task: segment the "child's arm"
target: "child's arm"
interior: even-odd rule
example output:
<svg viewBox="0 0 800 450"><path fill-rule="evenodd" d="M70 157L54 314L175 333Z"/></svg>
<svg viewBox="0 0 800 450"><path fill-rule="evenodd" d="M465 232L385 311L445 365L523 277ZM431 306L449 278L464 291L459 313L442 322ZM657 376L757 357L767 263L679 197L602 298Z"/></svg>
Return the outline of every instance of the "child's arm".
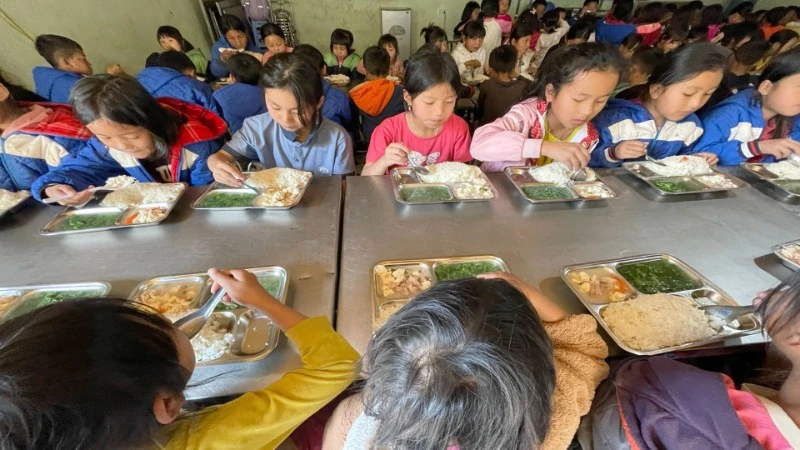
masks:
<svg viewBox="0 0 800 450"><path fill-rule="evenodd" d="M528 139L527 134L531 125L533 112L527 109L534 107L521 104L517 104L507 113L493 122L477 128L474 134L470 150L473 158L482 161L517 161L541 156L542 139Z"/></svg>
<svg viewBox="0 0 800 450"><path fill-rule="evenodd" d="M467 72L472 69L467 67L465 63L470 59L466 53L465 47L462 52L463 47L459 44L453 51L451 55L457 63L458 70L461 77L464 77Z"/></svg>
<svg viewBox="0 0 800 450"><path fill-rule="evenodd" d="M242 186L245 179L244 175L235 164L236 158L226 151L221 148L219 151L209 156L207 160L207 166L212 175L213 179L218 182L230 186Z"/></svg>
<svg viewBox="0 0 800 450"><path fill-rule="evenodd" d="M40 201L49 197L58 197L76 192L81 192L92 186L102 186L108 178L126 174L125 170L114 160L108 154L108 150L98 150L92 146L92 140L74 156L64 158L58 168L44 175L34 182L31 190L33 197ZM91 193L84 193L59 203L66 205L82 204L91 197ZM94 145L101 145L99 141Z"/></svg>
<svg viewBox="0 0 800 450"><path fill-rule="evenodd" d="M218 448L233 446L237 448L276 448L295 428L346 388L354 379L359 355L331 326L327 319L320 317L308 319L271 297L260 285L255 276L245 271L224 272L213 269L208 274L240 303L266 314L286 335L297 348L304 367L284 374L279 380L259 391L248 393L220 407L191 416L176 423L165 449L193 449Z"/></svg>
<svg viewBox="0 0 800 450"><path fill-rule="evenodd" d="M271 150L271 144L264 141L264 137L261 131L263 124L261 115L245 119L241 129L235 133L229 141L223 145L221 150L210 156L208 160L208 165L216 181L231 186L241 186L244 176L234 162L246 164L252 161L260 161L260 152L267 152Z"/></svg>
<svg viewBox="0 0 800 450"><path fill-rule="evenodd" d="M185 151L193 153L196 157L190 168L190 177L189 181L190 185L195 186L211 184L214 180L213 175L208 166L208 161L210 156L219 151L219 141L213 140L190 145Z"/></svg>
<svg viewBox="0 0 800 450"><path fill-rule="evenodd" d="M407 158L408 149L401 143L395 143L393 134L389 127L390 123L390 119L380 124L373 132L367 154L366 163L362 171L361 176L367 176L384 175L390 167L397 165L405 165L408 163Z"/></svg>
<svg viewBox="0 0 800 450"><path fill-rule="evenodd" d="M703 117L702 121L704 129L704 133L692 149L692 153L705 152L716 154L719 158L720 165L737 165L756 155L749 148L749 143L730 138L732 131L742 127L741 118L738 111L739 105L729 104L714 108Z"/></svg>
<svg viewBox="0 0 800 450"><path fill-rule="evenodd" d="M346 131L342 130L337 139L335 152L336 156L332 173L334 175L350 175L355 174L355 166L352 140L350 136Z"/></svg>
<svg viewBox="0 0 800 450"><path fill-rule="evenodd" d="M604 359L608 357L608 347L597 332L597 323L594 318L587 314L569 315L562 309L539 291L512 274L485 274L479 277L504 279L519 289L530 300L543 323L545 329L552 342L556 372L556 386L552 401L551 425L546 439L541 448L545 450L554 449L566 449L576 433L581 417L589 411L596 389L600 382L608 376L609 369Z"/></svg>

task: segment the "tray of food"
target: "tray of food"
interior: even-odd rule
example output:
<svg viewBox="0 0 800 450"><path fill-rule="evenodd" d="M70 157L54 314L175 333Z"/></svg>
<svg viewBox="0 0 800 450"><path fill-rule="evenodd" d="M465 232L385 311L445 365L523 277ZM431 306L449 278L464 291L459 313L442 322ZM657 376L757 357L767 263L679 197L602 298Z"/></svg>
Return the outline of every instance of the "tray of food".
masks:
<svg viewBox="0 0 800 450"><path fill-rule="evenodd" d="M391 177L393 182L395 198L400 203L411 205L488 201L497 197L497 191L489 180L479 167L457 162L445 162L426 166L430 173L427 175L419 174L411 167L397 168L391 169Z"/></svg>
<svg viewBox="0 0 800 450"><path fill-rule="evenodd" d="M742 336L760 331L761 323L757 316L750 314L726 325L701 310L700 306L740 306L737 302L710 281L679 259L665 254L651 254L626 258L568 266L562 270L561 277L622 350L639 355L653 355L688 349Z"/></svg>
<svg viewBox="0 0 800 450"><path fill-rule="evenodd" d="M48 284L26 286L4 287L0 288L0 320L6 320L17 317L41 307L71 299L89 297L101 297L107 295L112 287L106 282L82 282L84 283Z"/></svg>
<svg viewBox="0 0 800 450"><path fill-rule="evenodd" d="M21 206L31 195L29 191L22 191L14 192L2 189L0 189L0 219L7 215L12 213L19 209Z"/></svg>
<svg viewBox="0 0 800 450"><path fill-rule="evenodd" d="M600 201L616 198L620 195L599 177L593 170L588 168L582 169L577 173L561 163L555 162L544 166L536 167L529 166L507 167L504 171L522 197L531 203L538 204L546 203Z"/></svg>
<svg viewBox="0 0 800 450"><path fill-rule="evenodd" d="M349 76L341 74L335 74L329 75L324 77L326 81L333 85L343 87L349 85L350 81L351 81Z"/></svg>
<svg viewBox="0 0 800 450"><path fill-rule="evenodd" d="M313 173L289 168L272 168L253 172L245 172L248 187L232 187L216 182L209 186L205 192L191 204L192 208L201 210L224 211L256 209L269 210L287 210L292 208L300 202L306 191L313 177Z"/></svg>
<svg viewBox="0 0 800 450"><path fill-rule="evenodd" d="M374 266L371 279L373 329L377 330L386 320L419 293L442 281L448 281L463 278L473 277L483 273L498 272L511 272L503 260L495 256L483 255L474 256L381 261Z"/></svg>
<svg viewBox="0 0 800 450"><path fill-rule="evenodd" d="M220 303L203 328L191 341L198 366L211 366L256 361L266 358L277 346L280 332L267 316L234 303ZM142 282L130 293L129 300L149 306L173 322L193 312L204 304L211 296L212 282L206 273L159 277ZM246 269L258 277L263 287L278 300L285 303L288 287L289 274L285 268L277 266Z"/></svg>
<svg viewBox="0 0 800 450"><path fill-rule="evenodd" d="M743 163L742 167L759 178L771 184L787 197L794 199L800 198L800 162L787 160L775 163Z"/></svg>
<svg viewBox="0 0 800 450"><path fill-rule="evenodd" d="M785 265L795 271L800 270L800 240L793 241L778 245L773 248L773 252L783 263Z"/></svg>
<svg viewBox="0 0 800 450"><path fill-rule="evenodd" d="M664 158L660 161L664 166L651 162L644 161L628 162L623 163L622 167L635 176L651 186L660 195L666 196L722 192L749 187L749 184L731 175L710 166L704 158L690 155L681 155Z"/></svg>
<svg viewBox="0 0 800 450"><path fill-rule="evenodd" d="M82 207L66 207L41 229L40 234L48 236L91 232L118 229L145 227L159 224L167 218L187 188L184 183L134 183L123 188L98 196Z"/></svg>

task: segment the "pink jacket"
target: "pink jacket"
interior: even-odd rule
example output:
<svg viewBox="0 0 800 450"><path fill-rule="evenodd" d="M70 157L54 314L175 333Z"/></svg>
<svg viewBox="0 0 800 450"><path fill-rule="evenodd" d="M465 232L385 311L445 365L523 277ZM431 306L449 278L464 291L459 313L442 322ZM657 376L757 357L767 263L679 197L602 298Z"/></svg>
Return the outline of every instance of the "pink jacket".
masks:
<svg viewBox="0 0 800 450"><path fill-rule="evenodd" d="M475 131L470 150L472 157L483 162L481 167L484 172L498 172L509 166L521 166L535 164L535 160L540 156L544 133L544 122L548 106L545 101L534 98L530 98L515 105L502 117L489 124L482 126ZM596 147L599 139L599 133L591 122L586 122L569 142L582 143L591 151Z"/></svg>

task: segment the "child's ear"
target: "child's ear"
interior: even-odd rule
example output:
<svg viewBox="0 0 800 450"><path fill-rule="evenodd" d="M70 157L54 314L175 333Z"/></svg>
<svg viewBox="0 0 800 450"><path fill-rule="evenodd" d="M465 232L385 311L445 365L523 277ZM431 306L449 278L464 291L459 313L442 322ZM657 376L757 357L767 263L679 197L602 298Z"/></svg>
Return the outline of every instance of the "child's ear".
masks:
<svg viewBox="0 0 800 450"><path fill-rule="evenodd" d="M238 81L234 74L230 73L229 76L230 82L233 83L238 82Z"/></svg>
<svg viewBox="0 0 800 450"><path fill-rule="evenodd" d="M763 96L765 96L769 94L772 89L773 85L773 84L770 80L765 80L759 85L757 89L759 93Z"/></svg>
<svg viewBox="0 0 800 450"><path fill-rule="evenodd" d="M2 103L9 99L11 97L10 92L7 88L7 87L0 83L0 103Z"/></svg>
<svg viewBox="0 0 800 450"><path fill-rule="evenodd" d="M547 85L545 89L545 99L547 103L552 103L554 100L556 96L556 92L554 86L551 84L547 84Z"/></svg>
<svg viewBox="0 0 800 450"><path fill-rule="evenodd" d="M403 90L403 94L404 102L408 105L410 106L412 103L412 98L408 92L409 91Z"/></svg>
<svg viewBox="0 0 800 450"><path fill-rule="evenodd" d="M153 406L153 414L158 423L165 425L174 422L180 413L180 411L185 401L185 397L181 394L175 394L164 391L160 391L156 395Z"/></svg>
<svg viewBox="0 0 800 450"><path fill-rule="evenodd" d="M196 77L196 70L194 69L188 69L183 71L183 74L187 76L187 77L194 78Z"/></svg>
<svg viewBox="0 0 800 450"><path fill-rule="evenodd" d="M664 87L660 84L652 84L649 88L649 94L650 98L654 100L658 98L664 91Z"/></svg>

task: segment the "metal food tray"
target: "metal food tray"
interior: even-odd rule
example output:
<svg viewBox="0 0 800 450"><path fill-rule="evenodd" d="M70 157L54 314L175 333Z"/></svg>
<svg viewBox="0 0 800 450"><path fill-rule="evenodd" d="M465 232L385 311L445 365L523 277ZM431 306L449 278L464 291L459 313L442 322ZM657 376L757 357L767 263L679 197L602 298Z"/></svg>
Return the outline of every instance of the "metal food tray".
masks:
<svg viewBox="0 0 800 450"><path fill-rule="evenodd" d="M491 262L497 265L501 272L510 272L508 265L501 258L490 255L437 258L428 258L401 260L388 260L377 262L373 268L371 277L372 315L373 331L379 328L378 318L380 310L387 305L396 304L405 304L419 293L410 296L406 295L399 295L383 296L381 289L380 281L376 268L381 265L390 270L403 268L410 269L421 269L427 274L431 281L431 288L440 282L434 271L439 264L446 264L470 262Z"/></svg>
<svg viewBox="0 0 800 450"><path fill-rule="evenodd" d="M110 230L136 228L154 226L159 224L168 218L175 206L186 191L186 183L168 183L170 184L179 185L183 188L174 201L134 205L127 208L123 208L103 206L96 199L91 201L92 206L75 208L70 206L65 208L41 229L40 234L46 236L77 234ZM120 213L117 218L115 224L108 226L74 230L54 231L58 224L72 216L85 215L104 215L111 213ZM159 208L166 209L166 214L160 219L149 223L133 224L128 225L124 223L125 219L142 210L150 209Z"/></svg>
<svg viewBox="0 0 800 450"><path fill-rule="evenodd" d="M538 204L572 202L588 202L605 201L619 197L619 193L594 172L596 177L596 181L573 181L565 185L557 185L553 183L545 183L536 181L531 172L537 166L517 166L513 167L505 167L504 173L524 199L531 203ZM540 200L530 198L523 189L530 186L550 186L567 188L573 196L573 198ZM598 197L582 197L576 188L580 189L581 186L594 185L600 184L612 195L606 198Z"/></svg>
<svg viewBox="0 0 800 450"><path fill-rule="evenodd" d="M613 332L601 315L602 310L611 302L607 301L603 302L583 293L569 280L569 275L574 272L605 270L611 275L624 280L632 299L640 295L647 295L637 290L627 279L617 272L616 267L621 264L645 262L659 260L665 260L675 265L682 270L696 283L697 287L689 290L667 293L687 298L700 306L714 305L735 306L740 306L736 301L709 280L682 261L670 255L664 254L648 254L638 256L567 266L562 269L561 276L564 281L580 300L619 347L628 352L637 355L655 355L685 350L751 334L761 330L761 323L758 317L753 314L745 316L739 321L740 327L724 326L719 334L709 338L666 348L646 351L630 348L620 339Z"/></svg>
<svg viewBox="0 0 800 450"><path fill-rule="evenodd" d="M28 191L23 191L26 195L21 198L13 205L6 209L0 210L0 219L17 211L25 201L26 201L31 197L31 193Z"/></svg>
<svg viewBox="0 0 800 450"><path fill-rule="evenodd" d="M298 205L304 196L308 187L313 179L313 175L307 184L303 187L299 194L292 203L286 206L253 206L255 205L236 207L205 207L201 206L204 199L210 194L216 191L220 191L228 193L241 194L250 194L254 192L258 195L259 193L253 189L246 187L233 187L217 182L212 183L191 205L191 208L199 210L218 211L231 211L254 210L288 210ZM249 175L253 172L244 172L245 175Z"/></svg>
<svg viewBox="0 0 800 450"><path fill-rule="evenodd" d="M43 292L88 291L97 291L99 296L105 296L110 292L111 288L110 284L105 282L81 282L80 283L46 284L19 286L0 287L0 297L15 297L5 309L0 312L0 321L2 321L7 314L9 314L27 299L35 295Z"/></svg>
<svg viewBox="0 0 800 450"><path fill-rule="evenodd" d="M800 247L800 240L797 240L789 242L783 244L777 245L773 247L773 252L781 261L784 265L790 268L795 271L800 271L800 264L797 263L788 258L781 253L781 250L787 247L794 246Z"/></svg>
<svg viewBox="0 0 800 450"><path fill-rule="evenodd" d="M456 197L454 186L461 184L472 184L467 182L453 183L425 183L419 178L413 168L407 167L392 169L390 173L393 184L395 199L400 203L408 205L440 204L447 203L457 203L486 202L497 198L498 194L497 190L485 174L481 172L480 176L492 192L494 196L487 198L467 198L461 199ZM402 193L403 188L442 187L446 189L450 195L450 199L441 201L421 202L409 202L404 199Z"/></svg>
<svg viewBox="0 0 800 450"><path fill-rule="evenodd" d="M234 335L234 341L230 350L218 359L196 363L198 367L213 366L258 361L265 358L274 351L278 344L280 331L268 317L246 307L241 306L235 309L224 311L214 311L208 321L215 319L224 325L226 329ZM130 301L134 301L146 291L170 284L197 284L198 290L192 304L199 308L210 298L211 294L210 290L212 282L206 273L195 273L182 275L160 277L144 281L137 286L128 297ZM278 265L245 269L257 276L276 276L282 278L280 294L277 298L281 303L285 303L288 291L289 275L288 270ZM253 346L259 347L263 344L266 339L265 345L258 351L251 353L246 349Z"/></svg>
<svg viewBox="0 0 800 450"><path fill-rule="evenodd" d="M622 164L623 168L633 175L646 183L662 196L691 195L730 191L736 189L748 188L750 185L744 181L729 174L720 171L716 168L710 168L712 172L689 176L662 176L655 173L638 162L626 162ZM697 190L684 192L669 192L663 190L652 182L662 180L666 180L685 181L696 185ZM722 176L732 183L737 187L729 188L713 188L706 185L702 182L702 178L709 176Z"/></svg>
<svg viewBox="0 0 800 450"><path fill-rule="evenodd" d="M770 184L788 198L793 200L800 199L800 194L789 191L783 184L795 183L800 187L800 180L793 180L781 178L771 172L766 168L771 164L765 163L744 163L740 166L760 179Z"/></svg>

